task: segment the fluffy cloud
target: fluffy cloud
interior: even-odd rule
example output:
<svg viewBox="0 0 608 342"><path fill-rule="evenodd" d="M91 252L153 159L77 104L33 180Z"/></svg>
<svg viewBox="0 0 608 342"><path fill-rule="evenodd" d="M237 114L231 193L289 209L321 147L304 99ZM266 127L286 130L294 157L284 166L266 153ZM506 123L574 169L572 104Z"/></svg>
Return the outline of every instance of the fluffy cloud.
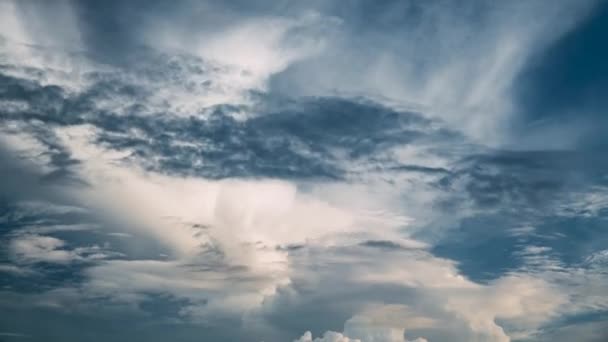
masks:
<svg viewBox="0 0 608 342"><path fill-rule="evenodd" d="M560 285L551 283L548 276L522 274L505 276L485 285L474 282L460 275L455 264L433 256L424 250L392 248L388 249L370 246L363 249L342 247L324 251L313 248L296 250L291 255L292 265L299 270L298 275L294 275L289 286L295 292L281 291L268 304L269 312L289 313L289 307L314 303L317 307L305 310L324 317L323 310L333 310L346 306L358 312L344 323L344 336L363 340L402 341L405 335L413 337L422 336L430 340L442 340L449 338L454 341L482 340L487 341L510 341L512 336L529 337L555 316L560 315L566 304L571 300ZM309 289L322 289L310 294Z"/></svg>
<svg viewBox="0 0 608 342"><path fill-rule="evenodd" d="M306 331L303 336L293 342L362 342L358 339L352 339L347 337L340 333L329 331L325 332L322 337L318 337L313 339L310 331Z"/></svg>
<svg viewBox="0 0 608 342"><path fill-rule="evenodd" d="M312 338L312 334L308 331L304 333L304 335L293 342L375 342L428 342L425 338L417 338L413 340L406 340L404 337L404 329L393 329L366 327L360 327L354 328L350 327L349 329L352 329L352 336L356 336L359 338L350 338L341 333L330 331L325 332L322 337Z"/></svg>

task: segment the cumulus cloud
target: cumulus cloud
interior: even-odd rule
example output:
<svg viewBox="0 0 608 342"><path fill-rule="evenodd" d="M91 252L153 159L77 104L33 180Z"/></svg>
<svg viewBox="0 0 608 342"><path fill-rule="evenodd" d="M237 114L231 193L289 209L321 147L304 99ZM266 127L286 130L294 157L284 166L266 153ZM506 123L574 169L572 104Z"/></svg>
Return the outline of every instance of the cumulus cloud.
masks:
<svg viewBox="0 0 608 342"><path fill-rule="evenodd" d="M532 275L524 273L504 276L488 284L476 283L460 275L454 264L431 255L424 251L392 249L388 250L370 249L366 251L347 248L305 252L298 249L292 256L292 261L300 271L300 275L292 277L289 287L296 293L281 291L268 303L270 312L275 311L285 314L289 312L288 307L311 302L318 307L308 310L324 318L323 310L335 310L345 305L358 312L344 323L344 335L363 340L402 341L405 336L423 336L430 340L468 341L477 339L491 341L510 341L512 336L529 337L553 318L568 310L565 306L573 300L561 285L557 284L549 275ZM310 288L323 289L322 293L308 294ZM306 265L315 265L313 270Z"/></svg>
<svg viewBox="0 0 608 342"><path fill-rule="evenodd" d="M358 339L351 339L338 332L328 331L324 333L322 337L318 337L313 339L310 331L306 331L303 336L293 342L362 342Z"/></svg>
<svg viewBox="0 0 608 342"><path fill-rule="evenodd" d="M346 331L345 334L331 331L325 332L322 337L312 338L312 334L308 331L304 333L304 335L293 342L364 342L362 341L371 342L429 342L425 339L420 337L413 340L406 340L404 336L404 329L367 326L355 326L351 323L347 323ZM358 338L350 338L344 334L351 336L355 336Z"/></svg>

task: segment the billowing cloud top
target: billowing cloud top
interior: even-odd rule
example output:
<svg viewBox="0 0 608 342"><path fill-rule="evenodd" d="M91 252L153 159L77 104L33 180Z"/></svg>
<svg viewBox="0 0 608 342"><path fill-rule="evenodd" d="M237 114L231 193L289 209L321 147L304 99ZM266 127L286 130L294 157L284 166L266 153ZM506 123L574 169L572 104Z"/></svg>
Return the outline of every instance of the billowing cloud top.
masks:
<svg viewBox="0 0 608 342"><path fill-rule="evenodd" d="M379 3L364 1L72 1L36 2L0 0L0 312L0 341L264 341L269 342L606 341L608 328L608 163L603 156L606 127L604 94L608 87L603 38L608 32L608 5L593 1L390 1Z"/></svg>

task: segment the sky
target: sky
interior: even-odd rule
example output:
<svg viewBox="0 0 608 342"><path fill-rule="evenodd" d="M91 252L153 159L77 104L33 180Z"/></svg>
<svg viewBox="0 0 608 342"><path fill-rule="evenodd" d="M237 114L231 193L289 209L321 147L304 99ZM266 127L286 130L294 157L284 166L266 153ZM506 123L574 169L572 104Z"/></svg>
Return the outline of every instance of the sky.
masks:
<svg viewBox="0 0 608 342"><path fill-rule="evenodd" d="M608 341L608 161L603 155L607 146L608 73L608 2L597 0L431 1L159 0L66 0L44 1L0 0L0 342L93 341L411 342Z"/></svg>

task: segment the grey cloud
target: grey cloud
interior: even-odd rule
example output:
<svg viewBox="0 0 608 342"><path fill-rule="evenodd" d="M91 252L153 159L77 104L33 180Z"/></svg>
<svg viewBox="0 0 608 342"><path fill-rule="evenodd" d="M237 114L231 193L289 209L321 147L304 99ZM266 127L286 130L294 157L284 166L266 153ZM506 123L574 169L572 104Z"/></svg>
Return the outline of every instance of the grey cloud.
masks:
<svg viewBox="0 0 608 342"><path fill-rule="evenodd" d="M378 153L396 146L423 142L460 140L456 134L447 130L433 128L433 122L414 112L399 111L364 99L312 98L296 100L259 97L259 104L246 110L255 112L255 116L245 121L236 120L233 113L244 109L227 104L198 109L205 113L190 113L190 117L168 116L161 112L150 112L149 101L157 86L151 88L150 83L171 81L175 77L179 80L187 80L187 74L212 72L204 61L185 56L166 62L160 54L159 61L149 56L140 61L137 74L142 76L155 75L148 83L133 83L116 72L86 74L92 84L79 93L70 95L57 86L42 86L33 81L6 76L4 98L12 100L27 98L31 106L26 112L4 113L4 119L17 121L38 120L44 125L22 124L48 147L52 157L51 163L59 169L48 177L71 177L70 168L79 164L53 140L52 127L89 123L101 129L98 142L111 149L132 151L131 159L141 163L147 168L163 172L196 174L214 178L233 176L247 177L342 178L346 170L342 169L341 159L373 161ZM446 170L418 165L397 165L391 170L430 173L440 173ZM100 106L104 102L120 103L124 97L128 105L119 108ZM143 136L134 137L130 132L135 129L143 132ZM148 69L153 66L157 67L154 72ZM148 164L156 159L159 164Z"/></svg>
<svg viewBox="0 0 608 342"><path fill-rule="evenodd" d="M540 208L554 204L559 199L558 195L605 183L603 176L608 169L608 165L595 153L572 151L492 151L487 154L468 156L454 166L453 173L442 179L441 185L454 190L460 186L469 194L476 204L482 207L507 207L526 210Z"/></svg>
<svg viewBox="0 0 608 342"><path fill-rule="evenodd" d="M385 240L371 240L361 243L362 247L363 246L375 248L386 249L400 249L404 247L399 244L391 241Z"/></svg>

